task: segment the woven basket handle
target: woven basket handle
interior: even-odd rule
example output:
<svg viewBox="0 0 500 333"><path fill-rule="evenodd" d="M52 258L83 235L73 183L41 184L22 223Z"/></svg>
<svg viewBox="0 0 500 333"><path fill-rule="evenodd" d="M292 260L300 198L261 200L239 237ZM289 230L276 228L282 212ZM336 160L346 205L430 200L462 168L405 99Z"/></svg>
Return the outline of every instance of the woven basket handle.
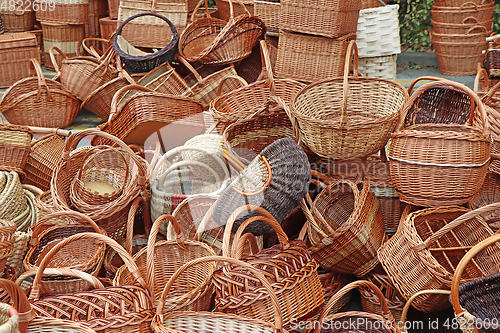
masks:
<svg viewBox="0 0 500 333"><path fill-rule="evenodd" d="M225 76L220 82L216 93L216 97L219 97L221 94L223 86L226 81L230 79L239 81L242 85L243 86L248 86L248 84L246 80L241 77L237 75L227 75L229 76Z"/></svg>
<svg viewBox="0 0 500 333"><path fill-rule="evenodd" d="M48 86L41 67L39 63L35 58L31 58L30 60L36 72L38 81L38 90L36 99L37 101L40 99L42 86L45 87L46 92L50 100L53 101L53 98Z"/></svg>
<svg viewBox="0 0 500 333"><path fill-rule="evenodd" d="M78 233L67 238L58 243L45 255L40 264L33 282L32 289L30 293L29 299L33 301L38 300L40 296L42 275L55 254L62 248L68 244L74 241L86 239L93 239L100 242L103 242L109 246L119 254L128 269L136 280L144 289L148 290L146 283L140 274L137 266L131 256L127 253L125 249L114 240L104 235L95 233Z"/></svg>
<svg viewBox="0 0 500 333"><path fill-rule="evenodd" d="M491 204L478 208L472 211L466 213L453 220L453 221L444 226L435 233L425 241L421 244L414 247L414 251L420 251L428 248L436 241L441 237L452 230L456 227L465 222L471 219L488 212L493 211L500 208L500 202L496 202Z"/></svg>
<svg viewBox="0 0 500 333"><path fill-rule="evenodd" d="M475 10L477 10L477 4L471 1L467 2L466 2L461 5L459 11L469 9L472 7Z"/></svg>
<svg viewBox="0 0 500 333"><path fill-rule="evenodd" d="M351 40L349 43L346 54L345 62L344 66L343 87L342 103L340 127L344 127L347 122L347 102L349 83L349 76L351 60L352 56L354 60L354 77L358 77L358 57L357 46L355 40Z"/></svg>
<svg viewBox="0 0 500 333"><path fill-rule="evenodd" d="M281 227L272 214L262 207L255 205L247 204L239 207L230 215L225 226L223 240L222 250L223 256L230 256L230 238L234 222L241 213L248 211L254 211L262 216L250 217L240 225L233 240L233 246L236 247L239 239L245 227L253 221L262 221L267 223L276 231L279 241L283 248L287 248L289 244L288 238ZM244 225L243 230L241 227Z"/></svg>
<svg viewBox="0 0 500 333"><path fill-rule="evenodd" d="M451 291L447 290L423 290L416 293L411 297L409 298L404 307L402 313L400 321L402 324L398 326L400 326L403 333L407 333L407 329L406 329L404 324L406 323L406 317L410 307L413 302L417 297L428 294L434 294L449 295Z"/></svg>
<svg viewBox="0 0 500 333"><path fill-rule="evenodd" d="M420 81L450 81L450 80L443 78L432 76L423 76L419 77L412 82L408 88L408 94L411 95L414 87Z"/></svg>
<svg viewBox="0 0 500 333"><path fill-rule="evenodd" d="M260 216L255 216L249 218L242 223L235 234L233 241L233 245L231 248L231 252L230 256L237 259L241 259L242 251L242 245L239 243L244 244L242 241L242 236L243 232L247 226L253 222L258 221L264 222L271 226L275 231L277 235L282 248L285 248L289 247L289 242L288 237L274 217L271 219L266 217ZM224 228L226 229L230 231L232 228ZM249 234L254 235L250 233L246 233L245 235ZM245 236L245 238L249 238L249 236Z"/></svg>
<svg viewBox="0 0 500 333"><path fill-rule="evenodd" d="M55 46L53 46L49 49L49 53L52 64L56 72L56 76L54 77L54 81L55 80L60 77L61 73L59 67L55 58L54 51L56 51L61 55L63 60L66 59L67 59L67 57L62 50Z"/></svg>
<svg viewBox="0 0 500 333"><path fill-rule="evenodd" d="M93 288L98 289L103 289L104 287L101 281L96 277L88 273L79 270L67 268L46 268L43 273L43 276L53 276L70 277L74 277L80 279L89 283ZM38 270L32 270L25 272L19 276L16 280L16 284L21 285L22 282L28 278L36 276Z"/></svg>
<svg viewBox="0 0 500 333"><path fill-rule="evenodd" d="M470 23L474 24L478 24L479 22L476 17L472 16L469 16L462 20L462 24L466 24Z"/></svg>
<svg viewBox="0 0 500 333"><path fill-rule="evenodd" d="M9 295L14 309L18 312L19 320L19 326L18 328L20 333L24 333L26 330L30 321L36 317L36 313L32 309L31 304L30 304L26 295L19 285L9 280L1 278L0 281L0 289L4 291Z"/></svg>
<svg viewBox="0 0 500 333"><path fill-rule="evenodd" d="M198 82L200 82L204 79L203 78L189 62L185 59L182 56L178 55L178 60L193 74Z"/></svg>
<svg viewBox="0 0 500 333"><path fill-rule="evenodd" d="M476 25L467 30L467 33L466 31L465 35L469 35L474 33L474 31L479 30L482 32L487 33L487 29L482 25Z"/></svg>
<svg viewBox="0 0 500 333"><path fill-rule="evenodd" d="M493 97L500 87L500 81L497 83L490 89L488 91L482 98L482 102L486 103L486 102L490 101L492 97ZM487 71L483 68L482 70L485 72L483 72L485 79L485 85L489 84L488 79L488 75ZM476 75L476 79L477 81L477 77ZM479 76L479 71L478 74ZM475 88L476 90L476 85Z"/></svg>
<svg viewBox="0 0 500 333"><path fill-rule="evenodd" d="M232 18L233 20L234 18L234 7L232 1L233 0L228 0L230 7L230 22ZM242 6L245 13L245 14L243 15L252 16L251 14L248 10L244 4L241 0L236 0L238 3L239 4Z"/></svg>
<svg viewBox="0 0 500 333"><path fill-rule="evenodd" d="M349 292L354 289L361 288L365 288L369 289L374 292L378 299L380 304L382 313L381 317L385 325L389 321L396 330L395 332L400 332L395 324L395 320L388 307L387 302L385 297L378 287L370 281L362 280L358 280L353 282L352 282L345 286L332 296L328 302L323 309L317 321L319 323L323 323L323 321L327 315L332 320L334 319L332 318L339 319L344 316L349 314L349 312L336 313L336 314L329 316L328 314L334 305L343 297ZM322 325L314 325L313 333L320 333ZM370 317L373 317L374 315L370 313Z"/></svg>
<svg viewBox="0 0 500 333"><path fill-rule="evenodd" d="M145 226L145 230L146 234L150 234L151 225L149 208L146 202L142 197L143 196L138 196L132 203L129 212L127 222L126 245L126 250L132 257L133 245L133 240L134 232L133 227L134 229L135 216L138 209L140 206L142 212Z"/></svg>
<svg viewBox="0 0 500 333"><path fill-rule="evenodd" d="M135 154L123 141L116 137L110 134L95 128L89 128L71 134L66 141L65 147L62 156L62 161L70 161L70 152L74 150L77 146L80 141L87 136L92 135L102 136L103 137L110 140L125 151L129 155L136 165L138 170L139 176L137 182L137 184L144 188L147 182L147 167L146 169L147 162Z"/></svg>
<svg viewBox="0 0 500 333"><path fill-rule="evenodd" d="M155 141L155 148L153 152L153 156L148 166L148 174L151 180L152 178L153 180L152 176L153 170L156 164L160 157L161 151L161 144L159 141Z"/></svg>
<svg viewBox="0 0 500 333"><path fill-rule="evenodd" d="M97 59L100 60L102 55L103 54L99 54L94 48L87 47L86 42L93 41L97 41L108 44L110 43L110 40L101 38L86 38L82 40L82 45L85 50L88 53L92 55Z"/></svg>
<svg viewBox="0 0 500 333"><path fill-rule="evenodd" d="M183 166L198 166L203 168L210 172L211 174L215 179L220 189L221 186L222 188L222 181L219 176L211 167L204 163L197 161L181 161L176 163L175 163L168 168L158 179L158 188L159 190L163 190L165 185L164 182L166 178L167 175Z"/></svg>
<svg viewBox="0 0 500 333"><path fill-rule="evenodd" d="M112 119L117 113L118 104L121 100L123 94L131 90L134 90L146 92L154 92L150 89L136 84L132 84L123 87L116 92L113 97L111 104L111 109L110 114L108 119L108 123L111 123Z"/></svg>
<svg viewBox="0 0 500 333"><path fill-rule="evenodd" d="M239 238L238 243L233 242L233 246L231 249L231 257L236 258L238 259L242 257L243 251L248 241L248 246L249 246L253 255L257 254L259 251L259 249L256 236L251 233L248 232L244 234Z"/></svg>
<svg viewBox="0 0 500 333"><path fill-rule="evenodd" d="M266 75L266 83L270 90L270 94L271 96L275 96L276 95L276 91L273 71L272 69L272 65L270 59L269 53L265 39L260 41L261 62L263 66L262 67L262 71L265 71Z"/></svg>
<svg viewBox="0 0 500 333"><path fill-rule="evenodd" d="M137 83L128 73L122 66L120 57L117 53L115 56L116 57L115 59L116 67L118 71L118 77L120 78L124 78L128 83L132 85L136 85Z"/></svg>
<svg viewBox="0 0 500 333"><path fill-rule="evenodd" d="M253 192L245 192L239 189L234 186L232 186L232 190L238 194L244 196L254 196L259 194L265 191L269 186L272 180L272 169L266 157L262 155L258 155L262 160L262 161L266 167L268 174L268 178L265 184L259 189Z"/></svg>
<svg viewBox="0 0 500 333"><path fill-rule="evenodd" d="M264 287L269 295L273 307L275 311L274 324L276 329L275 332L281 332L282 330L283 324L281 311L278 299L271 285L262 272L245 262L233 258L221 256L209 256L195 259L181 266L171 277L165 287L159 301L155 318L156 318L161 322L163 322L163 316L165 300L175 280L184 272L189 268L200 263L211 262L223 262L243 267L255 275Z"/></svg>
<svg viewBox="0 0 500 333"><path fill-rule="evenodd" d="M186 238L176 218L169 214L164 214L159 217L153 224L148 240L147 251L147 261L146 280L150 291L152 295L155 295L154 284L154 273L155 275L154 266L155 266L154 257L155 246L157 235L159 231L160 226L167 220L171 223L174 229L176 236L175 240L179 247L185 251L189 251L183 242L187 239Z"/></svg>
<svg viewBox="0 0 500 333"><path fill-rule="evenodd" d="M463 309L459 301L459 287L461 280L462 275L467 265L472 258L487 247L493 245L498 242L500 242L500 234L496 234L484 240L477 244L473 247L463 256L458 265L455 271L452 282L451 287L451 297L452 303L457 319L464 314L467 310ZM498 244L495 245L498 246Z"/></svg>
<svg viewBox="0 0 500 333"><path fill-rule="evenodd" d="M489 88L487 88L489 85L489 76L486 70L487 69L482 68L480 64L478 64L478 70L477 74L475 78L474 85L473 89L476 94L479 92L479 85L481 78L484 78L485 82L484 83L485 90ZM484 102L484 97L483 95L482 101Z"/></svg>
<svg viewBox="0 0 500 333"><path fill-rule="evenodd" d="M228 169L225 163L220 157L215 154L210 154L204 149L199 147L189 146L180 146L170 150L161 157L156 164L153 170L151 175L151 179L155 179L158 177L159 181L159 185L163 183L165 178L170 171L174 170L173 166L170 166L167 171L158 176L158 173L161 166L167 159L175 154L180 153L183 151L195 151L203 153L208 155L215 159L224 171L226 178L230 178L230 174ZM187 164L195 164L195 161L184 161L189 163ZM209 170L216 174L212 169L205 165ZM220 178L214 175L215 179L219 179L220 184Z"/></svg>
<svg viewBox="0 0 500 333"><path fill-rule="evenodd" d="M191 22L195 22L196 20L196 14L198 10L201 6L202 3L205 3L205 11L208 18L211 18L211 16L208 10L208 0L199 0L198 4L197 5L193 11L191 18Z"/></svg>
<svg viewBox="0 0 500 333"><path fill-rule="evenodd" d="M457 82L446 80L442 80L440 81L430 82L419 87L410 97L404 106L402 111L400 117L399 121L396 127L395 132L402 130L404 125L404 121L408 112L411 108L416 100L422 93L431 88L445 85L461 90L467 94L470 98L472 107L476 106L475 112L472 111L470 116L465 125L471 126L476 112L479 112L479 117L481 120L483 127L482 129L485 136L489 135L489 127L488 120L484 104L480 101L478 97L471 89L464 85Z"/></svg>

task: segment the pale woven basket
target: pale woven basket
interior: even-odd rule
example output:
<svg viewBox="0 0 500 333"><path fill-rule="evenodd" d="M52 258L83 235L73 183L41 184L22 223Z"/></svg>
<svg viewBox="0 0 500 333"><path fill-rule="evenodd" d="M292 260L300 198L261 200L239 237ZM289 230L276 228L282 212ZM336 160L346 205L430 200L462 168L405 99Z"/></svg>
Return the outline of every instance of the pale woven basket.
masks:
<svg viewBox="0 0 500 333"><path fill-rule="evenodd" d="M371 77L382 78L392 80L396 80L397 68L397 54L392 55L379 57L359 58L358 70L361 75L365 77Z"/></svg>
<svg viewBox="0 0 500 333"><path fill-rule="evenodd" d="M383 7L371 8L360 10L357 28L356 41L358 48L358 53L360 58L375 57L397 54L401 53L399 31L399 22L398 13L399 5L388 5Z"/></svg>

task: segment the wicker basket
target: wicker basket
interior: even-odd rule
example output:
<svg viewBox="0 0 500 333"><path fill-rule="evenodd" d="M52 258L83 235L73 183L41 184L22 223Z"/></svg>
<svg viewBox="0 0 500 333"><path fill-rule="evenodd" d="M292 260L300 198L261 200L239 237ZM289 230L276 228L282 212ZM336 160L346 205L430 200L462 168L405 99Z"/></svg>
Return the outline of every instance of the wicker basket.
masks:
<svg viewBox="0 0 500 333"><path fill-rule="evenodd" d="M493 232L479 215L487 211L484 207L473 211L457 206L446 206L437 208L429 208L411 213L402 221L397 233L381 246L378 252L378 257L389 278L393 285L406 300L412 297L416 292L428 289L450 289L453 275L456 271L456 265L465 253L473 246L491 236ZM485 252L474 260L474 265L470 265L463 277L465 281L498 272L500 265L500 245ZM447 296L438 295L423 295L414 300L413 306L420 311L432 313L450 307Z"/></svg>
<svg viewBox="0 0 500 333"><path fill-rule="evenodd" d="M467 204L469 208L476 209L496 202L500 202L500 175L492 172L488 172L483 185L479 192L472 197ZM481 215L492 230L495 232L500 229L500 210L494 210Z"/></svg>
<svg viewBox="0 0 500 333"><path fill-rule="evenodd" d="M170 145L177 146L181 145L188 139L204 131L204 126L202 120L202 105L194 98L170 95L154 92L147 88L137 85L128 85L115 92L111 106L111 113L107 122L99 126L100 130L113 135L128 144L146 145L159 139L156 132L168 126L169 131L161 134L161 140L165 150ZM133 90L140 91L131 96L117 111L120 98L126 93ZM92 140L93 145L105 144L112 145L111 141L105 138L96 136Z"/></svg>
<svg viewBox="0 0 500 333"><path fill-rule="evenodd" d="M156 67L165 62L171 62L176 49L177 42L179 38L177 31L172 22L165 17L155 13L139 13L128 18L120 24L113 39L113 48L123 61L128 71L135 73L149 72ZM162 21L167 24L156 26L149 26L148 31L148 36L154 40L156 44L152 45L148 42L138 42L131 40L131 37L126 35L124 29L127 28L134 30L134 20L140 20L147 17ZM144 45L148 47L156 47L160 50L152 52L143 52L133 46ZM162 36L154 36L159 33ZM163 36L167 33L168 37Z"/></svg>
<svg viewBox="0 0 500 333"><path fill-rule="evenodd" d="M357 72L357 57L355 41L351 41L346 55L344 70L344 76L331 79L326 79L307 86L297 93L291 108L291 112L298 122L298 126L304 142L312 151L321 156L337 159L351 159L363 157L375 153L384 147L396 125L404 104L408 98L408 93L400 84L393 81L376 78L361 78ZM353 47L354 49L354 76L349 76L349 65Z"/></svg>
<svg viewBox="0 0 500 333"><path fill-rule="evenodd" d="M85 33L85 26L83 25L66 24L55 22L43 22L41 23L44 42L44 59L47 59L45 67L51 70L55 70L55 68L51 61L48 61L50 57L49 51L52 46L55 46L62 50L67 56L71 58L76 56L78 51L78 43L84 39ZM61 67L61 63L63 58L61 54L55 54L56 60L58 66Z"/></svg>
<svg viewBox="0 0 500 333"><path fill-rule="evenodd" d="M360 58L388 56L401 53L400 45L399 26L398 13L399 5L389 5L382 7L366 9L360 11L359 16L356 35L356 43L358 47L358 53Z"/></svg>
<svg viewBox="0 0 500 333"><path fill-rule="evenodd" d="M108 8L106 1L102 0L89 0L88 10L89 12L89 17L88 22L85 26L85 38L96 38L101 37L100 32L100 22L99 24L100 19L106 17L107 12Z"/></svg>
<svg viewBox="0 0 500 333"><path fill-rule="evenodd" d="M24 168L30 151L30 147L33 134L31 130L28 127L4 123L0 123L0 170L9 170L17 172L22 176L24 176Z"/></svg>
<svg viewBox="0 0 500 333"><path fill-rule="evenodd" d="M444 7L460 7L464 5L483 5L487 4L491 5L495 2L491 0L435 0L435 3L434 1L435 6Z"/></svg>
<svg viewBox="0 0 500 333"><path fill-rule="evenodd" d="M380 204L378 200L370 189L368 181L356 184L348 180L333 180L329 186L320 184L325 189L312 201L308 194L305 201L300 205L307 219L307 224L303 227L307 232L311 245L310 250L313 257L318 261L322 268L342 273L353 274L360 276L365 275L376 267L378 263L376 252L386 237L384 222Z"/></svg>
<svg viewBox="0 0 500 333"><path fill-rule="evenodd" d="M321 283L323 287L323 291L325 299L325 304L340 290L348 284L353 281L353 276L335 272L328 272L326 273L318 272L318 276ZM346 309L350 306L352 293L346 293L345 296L340 299L331 310L329 314L333 314L342 311Z"/></svg>
<svg viewBox="0 0 500 333"><path fill-rule="evenodd" d="M278 52L275 71L276 77L292 79L303 82L312 82L332 77L337 77L343 74L348 45L350 40L355 39L355 34L351 34L337 38L330 38L301 34L291 33L281 30L279 36Z"/></svg>
<svg viewBox="0 0 500 333"><path fill-rule="evenodd" d="M150 89L153 91L166 94L191 97L192 93L189 86L181 76L172 68L168 62L167 62L150 71L137 82L137 84Z"/></svg>
<svg viewBox="0 0 500 333"><path fill-rule="evenodd" d="M493 16L495 10L495 6L491 3L482 5L477 5L468 1L462 5L458 7L446 7L434 6L432 10L431 9L432 18L434 21L442 23L461 24L468 18L472 16L479 22L483 22L491 20ZM492 27L486 27L488 29Z"/></svg>
<svg viewBox="0 0 500 333"><path fill-rule="evenodd" d="M482 22L478 22L475 17L472 16L464 19L462 23L444 23L432 20L431 20L435 33L444 34L464 34L468 31L475 26L483 26L486 30L490 32L492 27L493 19L486 21Z"/></svg>
<svg viewBox="0 0 500 333"><path fill-rule="evenodd" d="M469 333L478 331L492 333L498 331L497 323L495 323L500 317L500 300L498 292L500 285L500 275L497 270L494 274L463 283L462 279L466 272L467 265L475 256L480 256L498 246L500 239L500 235L495 235L485 240L471 248L469 252L461 259L454 274L451 289L451 294L450 298L454 308L456 318L463 332ZM496 207L500 207L497 203Z"/></svg>
<svg viewBox="0 0 500 333"><path fill-rule="evenodd" d="M397 54L392 55L376 57L363 58L359 58L358 69L360 75L367 77L381 78L390 80L395 81L397 74Z"/></svg>
<svg viewBox="0 0 500 333"><path fill-rule="evenodd" d="M0 252L0 269L3 273L8 258L12 253L14 249L14 242L15 240L14 235L17 227L15 223L10 221L4 220L0 220Z"/></svg>
<svg viewBox="0 0 500 333"><path fill-rule="evenodd" d="M439 81L427 83L416 90L405 105L395 132L392 136L389 155L392 182L402 201L419 206L430 207L466 203L482 186L490 161L490 140L487 130L487 116L483 105L477 96L472 90L461 84L451 81ZM416 100L430 88L448 86L463 91L469 96L471 104L475 105L466 124L426 123L411 125L404 125L407 113L414 105ZM471 123L475 113L482 123L482 128Z"/></svg>
<svg viewBox="0 0 500 333"><path fill-rule="evenodd" d="M358 22L359 13L361 8L361 0L343 1L339 0L331 1L320 1L312 2L305 0L282 0L281 5L282 7L280 21L280 28L289 31L313 35L325 36L330 38L344 36L352 33L356 33Z"/></svg>
<svg viewBox="0 0 500 333"><path fill-rule="evenodd" d="M117 20L109 17L107 17L99 19L100 29L100 37L106 39L111 39L112 35L115 33L118 28L119 25Z"/></svg>
<svg viewBox="0 0 500 333"><path fill-rule="evenodd" d="M278 35L280 26L279 21L280 23L281 11L282 11L281 6L280 0L267 1L261 0L254 0L254 15L260 18L265 23L267 30L267 35Z"/></svg>
<svg viewBox="0 0 500 333"><path fill-rule="evenodd" d="M44 10L43 7L44 2L40 2L40 10L36 11L36 18L38 21L49 22L55 22L67 24L85 24L89 22L89 0L81 0L75 3L73 0L54 0L45 4L54 8L52 10L49 8Z"/></svg>
<svg viewBox="0 0 500 333"><path fill-rule="evenodd" d="M68 58L59 48L52 46L49 51L51 60L57 74L56 78L60 78L60 82L65 86L65 88L81 101L85 100L95 89L117 77L117 70L110 65L113 54L112 49L108 49L107 54L99 60L92 57L82 57ZM54 51L57 51L63 58L60 68L56 61Z"/></svg>
<svg viewBox="0 0 500 333"><path fill-rule="evenodd" d="M0 66L0 88L5 88L9 87L16 82L27 77L34 75L35 71L30 68L30 59L33 58L39 61L40 57L39 49L35 35L27 32L23 32L21 33L7 33L0 35L0 59L2 59Z"/></svg>
<svg viewBox="0 0 500 333"><path fill-rule="evenodd" d="M241 260L257 268L267 275L272 286L280 302L280 308L285 328L295 319L299 321L317 314L324 304L323 290L317 274L318 263L311 256L305 244L298 240L290 241L278 223L269 212L260 207L252 205L246 205L236 209L227 222L224 235L223 255L239 259L234 244L238 244L240 238L247 226L258 221L266 223L277 233L280 244L261 251L254 255L241 258ZM216 271L213 276L216 292L216 310L224 312L269 321L274 317L274 313L269 296L256 294L252 289L261 287L247 281L248 273L237 267L230 267ZM247 219L239 226L234 239L231 253L229 253L229 237L234 223L240 214L248 211L252 210L259 215ZM265 261L267 265L260 265Z"/></svg>
<svg viewBox="0 0 500 333"><path fill-rule="evenodd" d="M0 34L3 34L4 32L3 21L0 13Z"/></svg>
<svg viewBox="0 0 500 333"><path fill-rule="evenodd" d="M37 73L37 78L26 78L17 82L6 91L0 102L0 111L9 123L20 125L56 128L62 128L67 127L72 124L76 117L80 108L80 101L65 89L61 83L54 81L45 79L40 65L37 60L31 59L33 65ZM46 111L51 109L51 113Z"/></svg>
<svg viewBox="0 0 500 333"><path fill-rule="evenodd" d="M237 2L244 4L244 8L240 5L234 6L235 2L233 2L234 17L236 17L244 14L248 11L251 15L260 16L255 13L255 1L246 0L242 0ZM230 20L231 14L231 5L229 0L215 0L216 5L220 19L226 22Z"/></svg>
<svg viewBox="0 0 500 333"><path fill-rule="evenodd" d="M253 48L264 35L266 31L265 23L256 16L252 16L245 7L245 14L237 16L234 15L232 0L228 0L231 6L231 13L229 21L224 21L220 19L212 18L207 10L205 18L195 19L196 13L203 1L199 2L192 15L192 21L183 32L179 40L179 54L190 63L196 61L204 64L215 65L231 64L245 58L251 54ZM244 4L238 1L242 8Z"/></svg>
<svg viewBox="0 0 500 333"><path fill-rule="evenodd" d="M33 29L36 23L35 11L15 11L5 10L3 6L0 10L0 14L2 17L3 23L3 27L6 32L20 32L29 31Z"/></svg>

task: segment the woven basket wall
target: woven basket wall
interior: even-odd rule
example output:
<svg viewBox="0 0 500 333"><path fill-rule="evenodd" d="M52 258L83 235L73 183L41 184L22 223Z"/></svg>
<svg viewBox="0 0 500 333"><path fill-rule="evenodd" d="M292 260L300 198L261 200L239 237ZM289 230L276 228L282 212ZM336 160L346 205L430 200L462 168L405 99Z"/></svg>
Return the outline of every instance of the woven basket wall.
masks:
<svg viewBox="0 0 500 333"><path fill-rule="evenodd" d="M384 78L385 79L396 80L397 68L397 54L392 55L376 57L362 58L359 59L358 68L359 73L363 76L368 77Z"/></svg>
<svg viewBox="0 0 500 333"><path fill-rule="evenodd" d="M101 18L99 21L101 38L108 39L115 33L118 27L118 21L109 17L104 17L106 18Z"/></svg>
<svg viewBox="0 0 500 333"><path fill-rule="evenodd" d="M281 12L281 5L280 1L260 0L254 0L254 14L258 17L265 23L267 30L267 35L273 35L277 36L279 31L279 23Z"/></svg>
<svg viewBox="0 0 500 333"><path fill-rule="evenodd" d="M45 66L47 69L54 70L54 68L50 59L49 51L52 46L55 46L62 50L69 58L76 56L77 44L85 38L85 25L75 25L46 22L41 22L43 32L44 48L44 58L47 59ZM59 67L61 67L62 57L57 53L54 54Z"/></svg>
<svg viewBox="0 0 500 333"><path fill-rule="evenodd" d="M41 28L35 27L38 29L36 30L32 30L29 32L33 34L36 36L38 47L39 45L40 52L40 56L41 60L40 64L44 64L44 57L43 38L43 31Z"/></svg>
<svg viewBox="0 0 500 333"><path fill-rule="evenodd" d="M5 32L19 32L28 31L33 29L36 22L35 11L28 12L24 12L23 14L3 9L0 9L0 13L2 17L3 25Z"/></svg>
<svg viewBox="0 0 500 333"><path fill-rule="evenodd" d="M356 39L358 50L358 54L360 58L384 56L401 53L400 43L398 14L399 4L382 7L365 9L360 11L357 28Z"/></svg>
<svg viewBox="0 0 500 333"><path fill-rule="evenodd" d="M0 88L5 88L10 86L17 81L26 77L34 75L35 71L30 66L30 59L35 57L39 62L40 54L37 43L36 36L27 32L23 32L21 33L5 33L0 36Z"/></svg>
<svg viewBox="0 0 500 333"><path fill-rule="evenodd" d="M85 26L85 38L91 37L96 38L100 37L100 27L99 20L105 17L108 10L108 6L106 1L100 0L89 0L89 22ZM100 46L99 44L95 46ZM94 44L89 44L92 45Z"/></svg>

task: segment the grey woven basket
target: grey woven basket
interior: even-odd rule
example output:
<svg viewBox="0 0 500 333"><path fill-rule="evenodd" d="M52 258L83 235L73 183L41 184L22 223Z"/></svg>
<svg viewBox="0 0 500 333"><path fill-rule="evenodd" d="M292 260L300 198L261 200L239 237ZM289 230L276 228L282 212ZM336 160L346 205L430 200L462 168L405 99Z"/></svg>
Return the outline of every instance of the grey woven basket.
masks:
<svg viewBox="0 0 500 333"><path fill-rule="evenodd" d="M222 193L215 204L213 215L214 220L220 225L225 225L229 217L236 208L248 204L260 206L270 212L280 224L294 208L298 206L307 193L311 177L310 165L307 156L301 147L291 138L286 137L275 141L262 150ZM271 232L272 228L265 223L255 222L246 228L244 232L250 232L257 236ZM249 217L259 215L247 210L246 214L241 214L234 224L233 231L235 233L240 224ZM269 168L271 172L271 178L269 182Z"/></svg>

